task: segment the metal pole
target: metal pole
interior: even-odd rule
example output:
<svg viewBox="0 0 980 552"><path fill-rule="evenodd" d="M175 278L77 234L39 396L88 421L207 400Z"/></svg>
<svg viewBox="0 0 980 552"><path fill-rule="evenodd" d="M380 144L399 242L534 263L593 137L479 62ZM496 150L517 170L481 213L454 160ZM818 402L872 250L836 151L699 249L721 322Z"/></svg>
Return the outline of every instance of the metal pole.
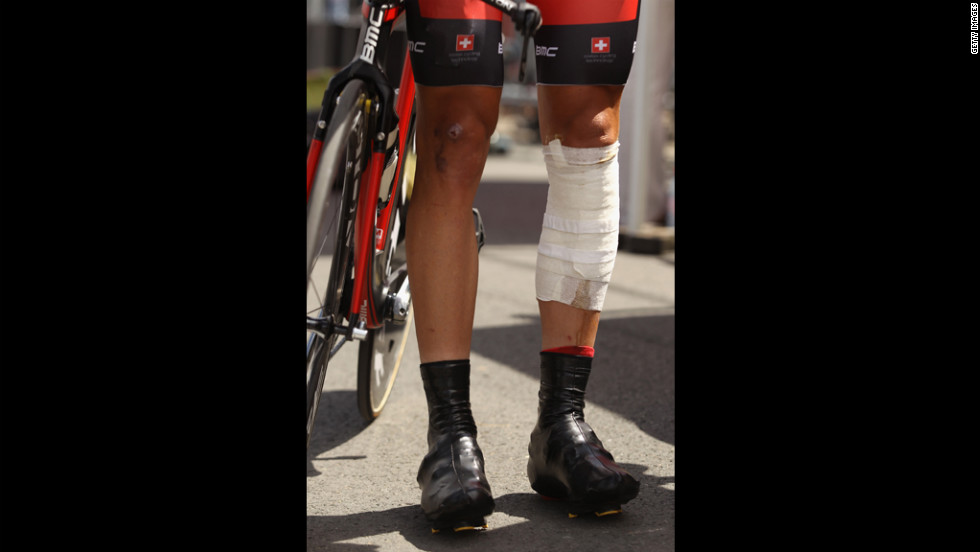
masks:
<svg viewBox="0 0 980 552"><path fill-rule="evenodd" d="M624 92L621 113L621 134L624 138L622 148L623 157L621 187L625 205L620 207L625 219L624 229L627 233L636 236L644 226L663 217L666 197L663 174L663 159L664 129L661 120L663 96L668 87L672 69L674 34L674 0L642 0L636 49L632 70Z"/></svg>

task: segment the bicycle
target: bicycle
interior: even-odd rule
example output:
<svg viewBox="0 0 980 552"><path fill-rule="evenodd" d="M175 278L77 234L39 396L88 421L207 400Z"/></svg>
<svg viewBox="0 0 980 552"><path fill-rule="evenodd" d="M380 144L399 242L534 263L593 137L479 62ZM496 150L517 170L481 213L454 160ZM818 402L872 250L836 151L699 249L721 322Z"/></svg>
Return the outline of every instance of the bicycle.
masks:
<svg viewBox="0 0 980 552"><path fill-rule="evenodd" d="M329 80L307 156L307 273L308 277L307 346L307 443L308 447L329 361L346 342L359 340L357 390L359 412L370 423L383 410L398 372L412 322L411 294L404 252L404 222L410 198L415 122L415 86L404 27L404 0L365 0L362 6L363 21L353 60ZM534 6L506 0L480 0L508 14L524 37L519 79L524 79L528 39L541 25L540 11ZM478 209L474 209L475 234L480 248L484 242L484 228ZM331 254L329 272L317 267L319 258Z"/></svg>

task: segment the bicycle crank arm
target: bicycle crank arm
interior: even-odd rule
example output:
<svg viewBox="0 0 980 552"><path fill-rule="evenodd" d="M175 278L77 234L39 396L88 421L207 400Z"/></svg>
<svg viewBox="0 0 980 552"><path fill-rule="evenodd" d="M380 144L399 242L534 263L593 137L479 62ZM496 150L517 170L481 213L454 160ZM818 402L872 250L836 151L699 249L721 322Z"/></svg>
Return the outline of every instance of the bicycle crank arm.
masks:
<svg viewBox="0 0 980 552"><path fill-rule="evenodd" d="M411 305L411 294L408 276L407 269L403 267L393 272L390 277L386 285L387 291L384 310L386 320L399 324L404 324L407 318L409 309Z"/></svg>

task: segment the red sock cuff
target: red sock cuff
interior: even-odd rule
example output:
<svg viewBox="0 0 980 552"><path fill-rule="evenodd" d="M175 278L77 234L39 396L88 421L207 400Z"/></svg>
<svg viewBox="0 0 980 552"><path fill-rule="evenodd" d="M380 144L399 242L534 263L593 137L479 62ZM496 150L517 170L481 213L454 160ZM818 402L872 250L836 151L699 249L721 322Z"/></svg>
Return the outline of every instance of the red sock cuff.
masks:
<svg viewBox="0 0 980 552"><path fill-rule="evenodd" d="M594 357L594 348L587 346L565 346L546 350L541 352L546 352L564 354L583 356Z"/></svg>

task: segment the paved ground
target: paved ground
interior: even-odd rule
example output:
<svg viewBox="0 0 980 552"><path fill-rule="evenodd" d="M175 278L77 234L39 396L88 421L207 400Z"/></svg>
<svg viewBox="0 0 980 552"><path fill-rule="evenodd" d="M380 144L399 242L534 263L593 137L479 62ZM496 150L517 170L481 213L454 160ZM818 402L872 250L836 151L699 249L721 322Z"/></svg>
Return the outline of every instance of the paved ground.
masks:
<svg viewBox="0 0 980 552"><path fill-rule="evenodd" d="M426 448L427 411L418 369L418 354L413 331L399 376L384 413L371 424L364 424L357 412L355 393L356 345L346 346L328 369L324 400L308 455L307 508L308 550L602 550L674 551L674 251L656 255L619 252L600 327L584 415L619 462L641 480L640 496L626 505L623 516L569 519L560 502L545 502L529 488L526 476L528 436L536 418L539 327L533 289L536 243L547 190L537 159L522 151L504 159L491 159L476 203L483 213L488 235L481 257L477 310L473 339L471 401L497 506L486 532L455 535L432 535L420 508L416 471Z"/></svg>

